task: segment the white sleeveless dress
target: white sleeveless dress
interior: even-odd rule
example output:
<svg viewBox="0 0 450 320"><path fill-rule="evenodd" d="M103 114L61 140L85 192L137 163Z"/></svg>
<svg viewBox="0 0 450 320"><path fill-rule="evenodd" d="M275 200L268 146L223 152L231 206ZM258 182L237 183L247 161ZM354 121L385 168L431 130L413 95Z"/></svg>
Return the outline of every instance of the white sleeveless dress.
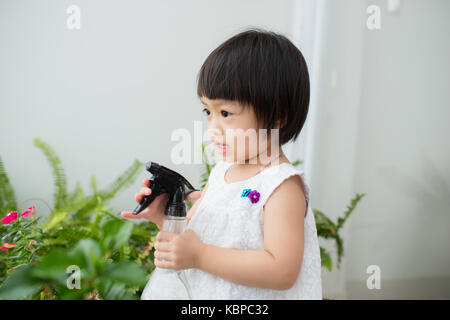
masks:
<svg viewBox="0 0 450 320"><path fill-rule="evenodd" d="M219 160L210 173L208 188L196 212L187 226L188 229L193 229L204 243L221 247L245 250L264 250L263 222L264 216L263 206L271 194L284 180L293 175L300 175L305 185L305 197L309 204L309 187L303 178L304 173L291 164L286 162L266 168L254 176L246 180L230 183L225 182L224 177L226 170L235 163ZM312 210L308 204L307 213L304 223L304 255L301 270L293 287L287 290L276 290L240 285L195 268L185 270L187 278L191 287L193 299L218 299L222 300L235 299L255 300L270 299L322 299L321 266L320 252L315 221ZM259 200L253 204L248 196L241 197L245 189L255 190L260 193ZM247 190L245 194L251 190Z"/></svg>

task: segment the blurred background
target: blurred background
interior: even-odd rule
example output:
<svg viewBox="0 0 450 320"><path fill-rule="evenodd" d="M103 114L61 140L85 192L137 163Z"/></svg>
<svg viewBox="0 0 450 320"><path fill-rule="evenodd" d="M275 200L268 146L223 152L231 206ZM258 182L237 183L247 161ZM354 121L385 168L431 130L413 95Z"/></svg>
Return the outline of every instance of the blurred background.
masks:
<svg viewBox="0 0 450 320"><path fill-rule="evenodd" d="M201 146L194 137L195 121L203 123L202 133L207 128L196 93L196 76L203 62L212 50L231 36L250 27L257 27L283 34L296 44L307 60L311 79L311 104L306 126L297 140L283 147L291 162L300 159L311 189L311 205L334 219L342 215L355 193L366 193L342 231L345 249L341 269L322 270L324 297L335 299L450 299L450 147L450 86L449 0L338 0L266 0L226 1L196 0L186 1L38 0L0 0L0 156L16 193L21 211L34 203L39 215L47 215L48 209L43 202L29 202L30 198L51 202L54 186L50 167L42 152L33 145L33 139L37 137L47 142L60 157L68 178L68 188L73 190L78 180L86 189L94 173L100 186L108 184L136 160L158 162L178 171L198 186L203 163L172 163L172 149L177 143L171 134L182 127L192 133L192 155L201 153ZM147 173L143 170L134 184L116 197L111 204L120 211L133 209L136 204L134 197ZM373 264L381 270L381 288L369 289L367 283ZM73 4L79 11L79 28L73 28ZM334 244L321 240L321 245L334 252Z"/></svg>

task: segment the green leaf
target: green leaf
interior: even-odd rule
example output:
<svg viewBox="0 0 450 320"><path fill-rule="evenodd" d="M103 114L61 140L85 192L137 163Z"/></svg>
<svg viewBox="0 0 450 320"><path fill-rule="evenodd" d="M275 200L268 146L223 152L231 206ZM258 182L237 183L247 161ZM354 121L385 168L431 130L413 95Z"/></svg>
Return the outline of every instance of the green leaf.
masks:
<svg viewBox="0 0 450 320"><path fill-rule="evenodd" d="M94 174L91 178L91 181L90 186L94 194L97 194L98 190L97 181L95 176Z"/></svg>
<svg viewBox="0 0 450 320"><path fill-rule="evenodd" d="M15 195L14 190L9 180L3 165L2 159L0 157L0 217L3 217L7 213L11 211L16 211L18 207L17 206L16 196Z"/></svg>
<svg viewBox="0 0 450 320"><path fill-rule="evenodd" d="M71 265L79 266L82 278L93 276L100 270L105 262L99 245L92 239L83 239L72 249L53 248L47 255L43 257L42 261L31 270L33 276L44 279L49 279L54 280L64 285L68 276L67 269Z"/></svg>
<svg viewBox="0 0 450 320"><path fill-rule="evenodd" d="M297 160L293 162L292 165L297 166L303 163L303 161L301 160Z"/></svg>
<svg viewBox="0 0 450 320"><path fill-rule="evenodd" d="M31 295L39 291L43 287L44 283L42 280L36 278L31 275L30 270L31 266L28 265L15 270L11 273L3 284L0 288L0 300L8 300L25 299Z"/></svg>
<svg viewBox="0 0 450 320"><path fill-rule="evenodd" d="M102 226L102 233L103 237L102 242L103 248L110 248L111 250L115 250L119 248L128 241L132 233L133 227L133 222L127 221L120 219L116 219L114 220L110 220Z"/></svg>
<svg viewBox="0 0 450 320"><path fill-rule="evenodd" d="M18 233L20 231L16 230L14 230L10 232L3 235L1 239L3 241L4 241L10 237L11 237Z"/></svg>
<svg viewBox="0 0 450 320"><path fill-rule="evenodd" d="M106 300L113 300L122 299L125 293L126 285L123 283L115 283L113 284L112 284L105 297Z"/></svg>
<svg viewBox="0 0 450 320"><path fill-rule="evenodd" d="M65 221L69 213L67 212L54 212L53 214L49 215L47 219L44 223L43 226L43 230L44 232L48 232L57 226L61 225L63 221Z"/></svg>
<svg viewBox="0 0 450 320"><path fill-rule="evenodd" d="M320 247L321 262L322 266L326 268L330 271L332 270L332 260L330 255L327 251L327 250L322 247Z"/></svg>
<svg viewBox="0 0 450 320"><path fill-rule="evenodd" d="M338 230L342 228L345 222L356 207L359 202L365 195L363 192L363 194L359 194L357 193L353 199L352 198L351 202L349 206L347 206L347 210L344 213L344 218L340 218L338 219L337 228Z"/></svg>
<svg viewBox="0 0 450 320"><path fill-rule="evenodd" d="M87 270L90 274L95 274L96 270L100 269L105 262L104 258L103 253L99 245L95 240L91 239L84 239L80 240L73 250L74 253L78 254L82 254L84 258L84 262L86 266Z"/></svg>
<svg viewBox="0 0 450 320"><path fill-rule="evenodd" d="M101 194L103 199L109 199L113 197L119 191L131 185L136 178L138 174L144 166L142 162L135 160L131 166L123 173L119 177L115 179L113 183L108 186L104 191L100 191L97 193Z"/></svg>
<svg viewBox="0 0 450 320"><path fill-rule="evenodd" d="M34 141L34 145L42 150L47 158L51 166L53 171L55 191L54 194L54 208L57 209L62 207L67 197L67 186L66 177L62 163L60 159L55 152L47 143L35 137Z"/></svg>
<svg viewBox="0 0 450 320"><path fill-rule="evenodd" d="M333 238L335 237L337 233L337 229L335 224L326 215L320 211L315 209L313 209L314 217L316 222L316 226L318 234L319 237L328 238Z"/></svg>
<svg viewBox="0 0 450 320"><path fill-rule="evenodd" d="M103 275L110 280L119 282L131 286L141 286L145 284L146 280L146 274L144 270L140 266L134 262L125 261L121 261L121 262L110 264L107 267Z"/></svg>
<svg viewBox="0 0 450 320"><path fill-rule="evenodd" d="M84 256L78 251L68 251L67 249L55 248L43 257L42 261L36 265L32 267L30 271L33 277L43 279L54 280L64 284L69 274L66 272L68 267L74 265L78 266L81 270L85 270L85 263Z"/></svg>

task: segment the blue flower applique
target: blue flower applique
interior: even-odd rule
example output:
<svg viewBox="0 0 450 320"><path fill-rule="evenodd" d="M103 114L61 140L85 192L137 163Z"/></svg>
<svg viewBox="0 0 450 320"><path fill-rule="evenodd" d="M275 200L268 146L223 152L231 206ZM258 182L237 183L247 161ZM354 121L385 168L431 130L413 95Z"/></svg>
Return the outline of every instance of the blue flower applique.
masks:
<svg viewBox="0 0 450 320"><path fill-rule="evenodd" d="M241 197L248 197L250 200L252 204L257 203L258 202L260 198L260 193L256 190L252 190L247 188L245 189L244 189L241 195Z"/></svg>

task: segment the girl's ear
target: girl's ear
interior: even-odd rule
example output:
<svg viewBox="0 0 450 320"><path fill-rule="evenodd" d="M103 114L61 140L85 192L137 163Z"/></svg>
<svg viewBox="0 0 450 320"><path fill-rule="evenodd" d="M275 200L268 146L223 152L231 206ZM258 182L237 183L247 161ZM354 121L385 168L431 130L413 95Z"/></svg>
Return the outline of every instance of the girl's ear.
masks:
<svg viewBox="0 0 450 320"><path fill-rule="evenodd" d="M275 128L273 129L281 129L280 125L281 121L282 120L277 120L276 125L275 123Z"/></svg>
<svg viewBox="0 0 450 320"><path fill-rule="evenodd" d="M288 122L287 118L284 118L283 125L282 123L281 127L280 126L281 122L281 120L280 118L277 122L277 126L278 128L282 128L285 126L286 126L286 125Z"/></svg>

